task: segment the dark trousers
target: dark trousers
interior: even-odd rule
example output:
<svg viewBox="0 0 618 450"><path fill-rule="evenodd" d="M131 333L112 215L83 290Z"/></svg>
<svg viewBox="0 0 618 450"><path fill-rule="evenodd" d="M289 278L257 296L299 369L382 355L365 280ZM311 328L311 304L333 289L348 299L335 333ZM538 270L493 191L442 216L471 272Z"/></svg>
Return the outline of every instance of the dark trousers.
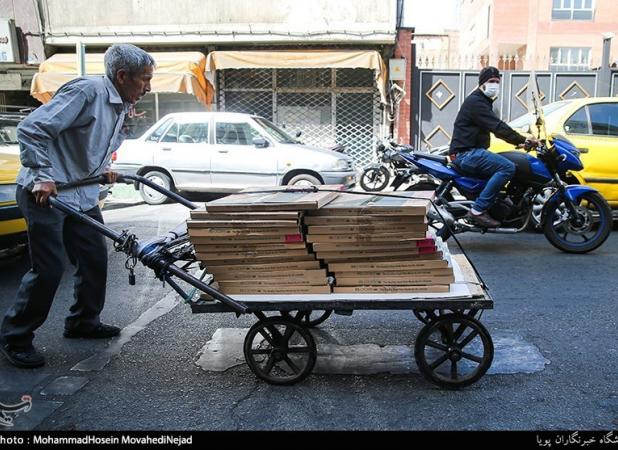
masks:
<svg viewBox="0 0 618 450"><path fill-rule="evenodd" d="M484 149L480 148L478 149L472 149L459 154L454 162L455 166L461 169L462 172L469 175L488 179L488 182L477 198L473 205L474 209L480 212L484 212L492 206L500 191L513 177L516 171L516 167L514 163L504 157Z"/></svg>
<svg viewBox="0 0 618 450"><path fill-rule="evenodd" d="M97 326L100 322L99 316L104 306L107 276L107 249L104 237L87 225L82 224L56 209L37 206L33 195L28 191L18 186L16 195L18 204L27 222L31 268L24 276L16 296L16 302L7 312L0 328L0 335L13 349L31 349L35 330L43 324L47 317L64 271L65 249L70 261L76 268L74 276L74 303L65 322L65 329L76 329L87 331ZM98 206L85 213L103 224L103 219Z"/></svg>

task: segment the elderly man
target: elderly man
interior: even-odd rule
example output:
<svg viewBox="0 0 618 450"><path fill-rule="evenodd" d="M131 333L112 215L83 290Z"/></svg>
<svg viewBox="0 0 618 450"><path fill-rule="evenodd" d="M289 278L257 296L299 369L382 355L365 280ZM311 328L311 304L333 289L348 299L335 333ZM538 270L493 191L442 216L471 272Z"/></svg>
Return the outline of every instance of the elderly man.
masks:
<svg viewBox="0 0 618 450"><path fill-rule="evenodd" d="M119 335L120 328L101 323L99 316L104 306L107 274L107 248L103 237L89 227L48 206L47 199L52 195L102 223L103 219L98 206L98 186L88 186L57 192L55 183L72 181L105 173L109 182L114 183L117 177L109 168L111 153L119 147L122 139L121 130L128 108L149 91L155 63L148 53L130 44L118 44L109 48L105 54L105 76L78 78L63 85L50 102L38 108L21 123L17 130L22 167L17 180L17 201L27 223L30 246L31 269L24 276L16 296L16 301L6 314L0 328L0 350L12 365L27 368L41 367L45 362L44 357L33 348L34 331L44 323L64 271L64 251L75 268L74 281L74 303L65 322L64 333L65 338L107 338Z"/></svg>
<svg viewBox="0 0 618 450"><path fill-rule="evenodd" d="M515 165L504 157L487 150L490 145L490 131L498 137L516 146L520 146L527 142L530 146L538 144L537 140L525 137L514 130L497 116L492 108L493 102L498 95L500 87L500 73L497 68L490 66L482 69L479 75L478 86L464 101L456 118L449 153L453 164L464 173L473 176L488 178L488 182L474 203L466 218L470 222L481 227L492 228L498 227L500 223L489 215L487 211L495 201L500 191L515 174Z"/></svg>

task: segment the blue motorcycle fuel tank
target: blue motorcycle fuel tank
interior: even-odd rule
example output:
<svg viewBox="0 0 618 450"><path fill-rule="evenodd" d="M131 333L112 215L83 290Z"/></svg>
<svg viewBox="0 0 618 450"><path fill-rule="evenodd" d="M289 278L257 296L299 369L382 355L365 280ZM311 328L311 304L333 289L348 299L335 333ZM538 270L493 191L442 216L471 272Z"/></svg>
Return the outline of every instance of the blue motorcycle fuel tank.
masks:
<svg viewBox="0 0 618 450"><path fill-rule="evenodd" d="M561 173L570 170L578 171L583 170L583 164L580 159L580 151L570 141L562 136L557 135L553 137L553 144L557 152L565 158L558 163L558 169Z"/></svg>
<svg viewBox="0 0 618 450"><path fill-rule="evenodd" d="M528 185L533 184L538 184L543 185L552 179L552 177L546 166L538 159L526 153L515 151L500 152L499 154L514 163L516 167L516 171L514 180Z"/></svg>

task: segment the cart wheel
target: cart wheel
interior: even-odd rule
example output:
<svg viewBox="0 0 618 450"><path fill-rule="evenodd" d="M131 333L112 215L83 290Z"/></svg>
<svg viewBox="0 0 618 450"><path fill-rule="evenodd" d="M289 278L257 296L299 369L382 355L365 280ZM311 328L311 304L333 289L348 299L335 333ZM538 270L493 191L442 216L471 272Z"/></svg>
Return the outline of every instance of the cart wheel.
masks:
<svg viewBox="0 0 618 450"><path fill-rule="evenodd" d="M461 388L472 384L481 378L489 368L492 362L494 350L492 339L484 326L477 320L471 317L460 314L447 314L441 316L424 326L417 338L415 346L415 359L422 375L430 381L443 388L454 389Z"/></svg>
<svg viewBox="0 0 618 450"><path fill-rule="evenodd" d="M328 319L332 313L332 310L321 310L315 311L312 310L308 311L282 311L281 315L286 318L292 318L297 321L299 320L305 326L310 327L315 327L322 323Z"/></svg>
<svg viewBox="0 0 618 450"><path fill-rule="evenodd" d="M271 384L280 385L290 385L298 382L307 377L314 367L317 356L316 344L309 330L301 323L293 319L281 317L271 317L259 321L251 327L246 336L244 343L244 353L247 364L258 377Z"/></svg>

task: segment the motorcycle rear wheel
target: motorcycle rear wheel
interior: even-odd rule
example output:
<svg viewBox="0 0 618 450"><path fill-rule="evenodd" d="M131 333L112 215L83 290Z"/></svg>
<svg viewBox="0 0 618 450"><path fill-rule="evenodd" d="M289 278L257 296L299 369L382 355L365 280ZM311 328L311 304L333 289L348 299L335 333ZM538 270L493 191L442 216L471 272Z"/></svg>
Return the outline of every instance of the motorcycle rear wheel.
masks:
<svg viewBox="0 0 618 450"><path fill-rule="evenodd" d="M550 207L553 209L547 211L543 225L543 232L551 244L564 252L582 254L594 250L603 244L610 234L613 225L612 212L606 200L598 192L584 192L576 204L577 214L581 223L576 223L574 218L568 210L563 201Z"/></svg>
<svg viewBox="0 0 618 450"><path fill-rule="evenodd" d="M360 180L360 184L363 190L370 192L376 192L384 190L387 186L390 180L390 174L387 168L382 166L383 167L371 167L364 170L361 176Z"/></svg>

